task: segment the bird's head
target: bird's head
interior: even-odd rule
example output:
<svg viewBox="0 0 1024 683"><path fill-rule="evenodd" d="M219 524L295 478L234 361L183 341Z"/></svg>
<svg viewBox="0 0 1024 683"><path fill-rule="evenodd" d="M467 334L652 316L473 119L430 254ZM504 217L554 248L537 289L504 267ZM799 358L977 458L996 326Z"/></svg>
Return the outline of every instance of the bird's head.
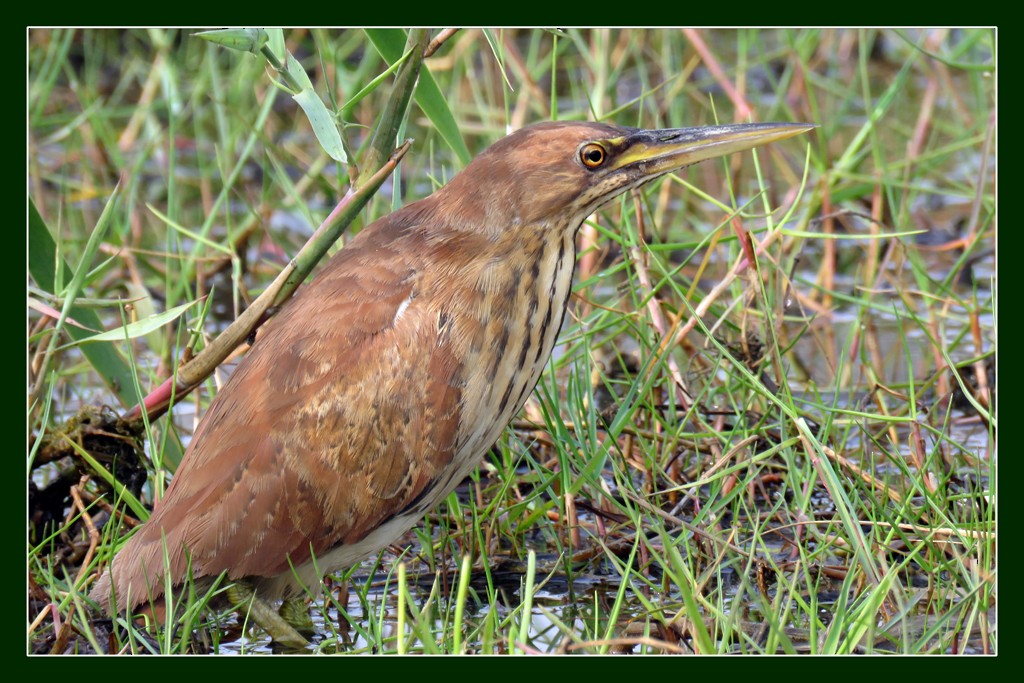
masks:
<svg viewBox="0 0 1024 683"><path fill-rule="evenodd" d="M653 179L695 163L794 136L815 127L807 123L772 123L644 130L590 122L549 122L526 127L509 135L485 150L441 191L456 220L479 230L503 231L523 224L576 230L587 215L619 194Z"/></svg>

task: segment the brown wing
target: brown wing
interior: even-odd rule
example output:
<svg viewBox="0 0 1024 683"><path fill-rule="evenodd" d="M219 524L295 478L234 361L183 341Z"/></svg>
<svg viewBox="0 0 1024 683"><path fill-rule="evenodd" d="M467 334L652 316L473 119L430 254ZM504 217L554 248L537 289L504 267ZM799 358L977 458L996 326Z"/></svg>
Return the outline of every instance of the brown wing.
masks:
<svg viewBox="0 0 1024 683"><path fill-rule="evenodd" d="M183 580L188 570L184 548L189 549L193 576L275 576L309 560L310 550L319 555L341 543L355 543L416 498L453 458L460 404L459 365L436 311L427 304L414 248L396 248L402 239L411 239L392 218L369 239L370 227L350 244L265 327L258 341L214 400L197 431L162 503L117 556L112 569L120 609L137 604L162 591L165 547L174 584ZM106 578L93 595L105 601Z"/></svg>

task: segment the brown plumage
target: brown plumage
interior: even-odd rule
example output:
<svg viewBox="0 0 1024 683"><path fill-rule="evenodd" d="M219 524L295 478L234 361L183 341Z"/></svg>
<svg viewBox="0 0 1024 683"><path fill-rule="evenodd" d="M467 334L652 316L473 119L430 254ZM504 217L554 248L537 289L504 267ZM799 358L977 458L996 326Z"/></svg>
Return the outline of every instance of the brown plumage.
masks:
<svg viewBox="0 0 1024 683"><path fill-rule="evenodd" d="M694 162L804 132L810 125L772 124L645 132L597 123L549 123L522 129L491 146L443 189L366 227L275 315L208 409L166 494L147 523L133 535L97 583L91 597L110 607L112 587L118 610L134 608L164 593L166 551L172 583L181 584L188 570L187 551L194 577L248 578L265 600L289 597L320 583L311 558L323 574L359 563L402 535L467 476L533 390L554 346L571 291L577 228L597 207L627 189Z"/></svg>

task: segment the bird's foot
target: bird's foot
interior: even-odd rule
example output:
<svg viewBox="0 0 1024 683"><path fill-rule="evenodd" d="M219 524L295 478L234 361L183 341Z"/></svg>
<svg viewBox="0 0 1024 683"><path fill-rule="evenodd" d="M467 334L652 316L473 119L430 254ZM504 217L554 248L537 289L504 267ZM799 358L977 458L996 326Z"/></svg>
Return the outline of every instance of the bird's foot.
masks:
<svg viewBox="0 0 1024 683"><path fill-rule="evenodd" d="M255 593L251 585L244 582L238 582L228 588L227 597L244 618L250 618L265 630L275 642L288 647L298 649L305 649L310 643L289 622L275 611L268 602Z"/></svg>
<svg viewBox="0 0 1024 683"><path fill-rule="evenodd" d="M283 601L278 611L279 616L297 631L304 636L312 636L316 631L314 624L304 598L300 595Z"/></svg>

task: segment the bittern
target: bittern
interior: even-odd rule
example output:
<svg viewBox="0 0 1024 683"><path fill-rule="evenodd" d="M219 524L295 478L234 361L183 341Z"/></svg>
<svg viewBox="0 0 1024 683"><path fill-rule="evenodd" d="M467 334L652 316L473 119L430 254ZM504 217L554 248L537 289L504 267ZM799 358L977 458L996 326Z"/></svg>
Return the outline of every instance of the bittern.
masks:
<svg viewBox="0 0 1024 683"><path fill-rule="evenodd" d="M320 585L321 576L355 564L400 538L469 474L531 394L554 347L572 290L577 232L590 213L619 194L691 164L806 132L812 125L768 123L643 131L601 123L562 122L527 126L492 145L440 190L369 225L328 261L316 277L266 323L258 339L208 408L166 493L147 522L129 539L97 583L91 597L112 610L134 608L162 595L166 586L226 573L228 580L246 579L264 601L288 598Z"/></svg>

